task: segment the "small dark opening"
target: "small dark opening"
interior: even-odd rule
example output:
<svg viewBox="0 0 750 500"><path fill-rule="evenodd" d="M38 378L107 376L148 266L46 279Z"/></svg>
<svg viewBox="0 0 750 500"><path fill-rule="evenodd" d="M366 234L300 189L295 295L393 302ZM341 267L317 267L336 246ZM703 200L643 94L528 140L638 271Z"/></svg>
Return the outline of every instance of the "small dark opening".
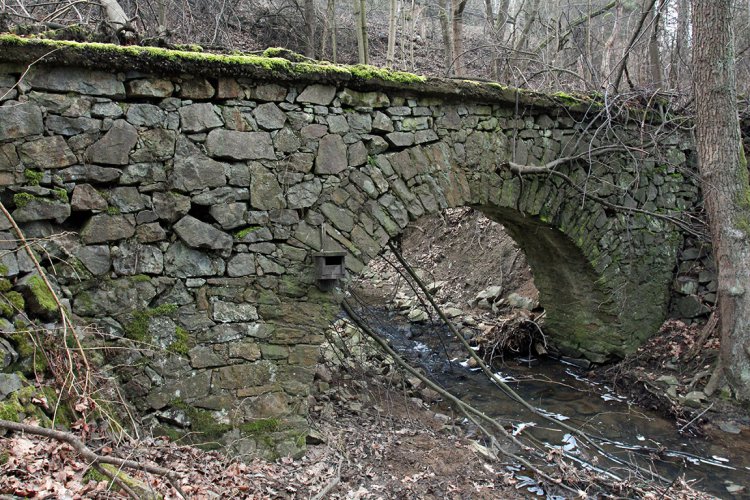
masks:
<svg viewBox="0 0 750 500"><path fill-rule="evenodd" d="M343 264L343 261L344 257L342 256L326 256L325 255L324 260L326 266L339 266Z"/></svg>

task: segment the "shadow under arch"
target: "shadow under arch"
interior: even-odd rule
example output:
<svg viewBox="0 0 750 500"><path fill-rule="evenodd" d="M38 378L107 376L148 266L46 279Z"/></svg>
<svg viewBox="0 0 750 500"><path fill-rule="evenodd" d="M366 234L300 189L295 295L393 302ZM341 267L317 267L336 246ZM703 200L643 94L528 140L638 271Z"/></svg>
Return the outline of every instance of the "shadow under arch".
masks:
<svg viewBox="0 0 750 500"><path fill-rule="evenodd" d="M521 248L534 275L534 281L539 293L540 304L546 310L545 333L562 354L574 356L583 355L593 361L603 361L612 356L624 355L618 333L621 328L614 299L599 282L601 277L597 274L581 250L560 230L536 217L525 215L515 209L486 205L473 207L492 220L503 225L508 233Z"/></svg>

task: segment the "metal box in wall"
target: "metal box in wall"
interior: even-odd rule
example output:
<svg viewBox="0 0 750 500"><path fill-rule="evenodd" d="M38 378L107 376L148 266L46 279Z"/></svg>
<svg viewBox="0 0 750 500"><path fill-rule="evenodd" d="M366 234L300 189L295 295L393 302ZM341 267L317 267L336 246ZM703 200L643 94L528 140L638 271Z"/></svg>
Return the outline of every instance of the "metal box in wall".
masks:
<svg viewBox="0 0 750 500"><path fill-rule="evenodd" d="M316 279L323 285L328 285L345 277L345 261L346 251L322 251L313 254L316 270Z"/></svg>

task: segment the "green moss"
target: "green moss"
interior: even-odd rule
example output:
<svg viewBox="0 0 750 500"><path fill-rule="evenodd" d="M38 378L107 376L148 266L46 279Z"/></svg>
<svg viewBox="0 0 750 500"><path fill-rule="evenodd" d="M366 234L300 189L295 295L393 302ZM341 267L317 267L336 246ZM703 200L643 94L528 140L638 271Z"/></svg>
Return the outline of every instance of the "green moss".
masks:
<svg viewBox="0 0 750 500"><path fill-rule="evenodd" d="M57 305L54 296L47 286L42 278L38 275L34 275L28 280L28 284L32 293L41 307L52 312L57 311Z"/></svg>
<svg viewBox="0 0 750 500"><path fill-rule="evenodd" d="M25 303L23 297L20 293L13 291L7 291L2 293L0 303L0 315L9 318L16 314L16 313L24 311ZM4 281L8 280L0 280L0 284Z"/></svg>
<svg viewBox="0 0 750 500"><path fill-rule="evenodd" d="M178 44L173 47L177 50L191 52L202 52L204 51L203 47L197 44Z"/></svg>
<svg viewBox="0 0 750 500"><path fill-rule="evenodd" d="M3 450L0 454L0 466L2 466L6 464L9 460L10 456L9 452L5 450Z"/></svg>
<svg viewBox="0 0 750 500"><path fill-rule="evenodd" d="M37 343L32 337L33 333L29 330L25 330L26 326L20 321L16 321L16 331L5 336L13 343L14 348L19 356L19 362L12 366L26 374L43 373L47 370L48 365L46 355L37 347Z"/></svg>
<svg viewBox="0 0 750 500"><path fill-rule="evenodd" d="M140 498L144 500L162 500L163 496L154 492L151 486L128 474L120 467L111 464L101 463L100 467L105 470L109 474L128 487Z"/></svg>
<svg viewBox="0 0 750 500"><path fill-rule="evenodd" d="M367 65L357 65L350 68L351 75L358 78L367 79L378 78L385 81L389 81L399 83L421 83L426 81L426 77L406 72L389 70Z"/></svg>
<svg viewBox="0 0 750 500"><path fill-rule="evenodd" d="M263 434L278 431L280 424L279 419L269 418L267 419L260 419L244 423L239 426L240 431L245 434Z"/></svg>
<svg viewBox="0 0 750 500"><path fill-rule="evenodd" d="M140 274L139 275L135 275L130 278L130 280L134 283L142 283L151 281L151 277L148 276L148 275Z"/></svg>
<svg viewBox="0 0 750 500"><path fill-rule="evenodd" d="M583 100L568 93L560 91L551 95L565 105L573 106L585 103Z"/></svg>
<svg viewBox="0 0 750 500"><path fill-rule="evenodd" d="M295 438L295 445L299 448L304 448L306 445L307 438L307 434L305 433L299 433Z"/></svg>
<svg viewBox="0 0 750 500"><path fill-rule="evenodd" d="M17 208L22 208L28 205L32 201L37 198L33 195L28 193L16 193L13 197L13 202Z"/></svg>
<svg viewBox="0 0 750 500"><path fill-rule="evenodd" d="M0 264L0 276L7 276L9 271L8 267L4 265Z"/></svg>
<svg viewBox="0 0 750 500"><path fill-rule="evenodd" d="M53 195L54 197L59 200L68 203L69 199L67 191L63 188L52 189Z"/></svg>
<svg viewBox="0 0 750 500"><path fill-rule="evenodd" d="M218 441L224 434L232 429L231 425L217 422L211 411L197 408L180 400L175 400L170 403L171 407L184 411L190 422L190 434L197 433L202 441ZM178 438L182 437L178 431L177 434Z"/></svg>
<svg viewBox="0 0 750 500"><path fill-rule="evenodd" d="M175 332L176 340L171 344L167 348L168 351L183 355L187 355L189 350L188 340L189 336L188 332L183 328L177 325Z"/></svg>
<svg viewBox="0 0 750 500"><path fill-rule="evenodd" d="M261 227L263 226L251 226L238 231L237 230L234 234L235 239L242 239L246 236L263 228Z"/></svg>
<svg viewBox="0 0 750 500"><path fill-rule="evenodd" d="M108 206L106 210L106 213L109 215L120 215L121 213L120 209L116 207L112 206Z"/></svg>
<svg viewBox="0 0 750 500"><path fill-rule="evenodd" d="M148 335L149 319L156 316L164 316L169 315L176 311L178 307L176 304L163 304L157 307L133 313L133 320L126 324L124 329L126 337L132 340L140 342L145 342L149 340Z"/></svg>
<svg viewBox="0 0 750 500"><path fill-rule="evenodd" d="M24 408L18 402L14 395L11 395L8 399L0 403L0 419L15 422L20 422L24 413Z"/></svg>
<svg viewBox="0 0 750 500"><path fill-rule="evenodd" d="M58 402L53 390L51 395L45 388L39 389L30 385L23 387L19 390L10 394L4 401L0 402L0 419L16 422L21 422L26 418L33 417L39 421L41 426L46 427L51 427L52 421L42 408L32 401L46 398L48 408L54 408Z"/></svg>
<svg viewBox="0 0 750 500"><path fill-rule="evenodd" d="M42 180L44 175L43 172L32 170L27 168L24 172L25 177L29 185L39 185Z"/></svg>
<svg viewBox="0 0 750 500"><path fill-rule="evenodd" d="M83 484L87 484L89 482L93 481L98 482L107 481L111 480L109 478L101 473L94 467L90 467L87 471L83 476Z"/></svg>
<svg viewBox="0 0 750 500"><path fill-rule="evenodd" d="M170 303L166 303L151 309L149 311L150 316L162 316L171 314L175 312L179 307L175 304Z"/></svg>
<svg viewBox="0 0 750 500"><path fill-rule="evenodd" d="M146 342L148 335L149 315L142 313L134 313L134 319L125 325L124 330L126 338L139 342Z"/></svg>
<svg viewBox="0 0 750 500"><path fill-rule="evenodd" d="M3 293L8 291L11 290L12 286L11 281L5 278L0 278L0 293Z"/></svg>

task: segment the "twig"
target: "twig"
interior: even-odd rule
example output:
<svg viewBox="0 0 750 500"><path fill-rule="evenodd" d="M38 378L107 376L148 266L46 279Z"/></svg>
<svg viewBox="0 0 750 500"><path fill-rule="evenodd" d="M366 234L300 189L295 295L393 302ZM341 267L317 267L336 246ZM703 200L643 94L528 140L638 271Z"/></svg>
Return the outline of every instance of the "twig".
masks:
<svg viewBox="0 0 750 500"><path fill-rule="evenodd" d="M75 328L70 319L66 309L62 304L56 292L50 282L45 271L30 246L22 231L10 213L2 202L0 202L0 210L5 216L13 228L17 236L19 241L33 263L40 277L53 298L60 315L63 328L63 340L65 345L67 345L67 336L70 331L85 368L85 380L83 384L83 389L84 393L88 392L91 372L91 368ZM70 373L76 378L73 372L75 364L70 351L66 349ZM71 387L74 387L71 381Z"/></svg>
<svg viewBox="0 0 750 500"><path fill-rule="evenodd" d="M341 303L345 311L356 325L361 328L363 332L376 342L398 365L414 376L420 379L425 385L456 405L462 411L482 420L493 426L502 435L524 450L532 450L529 446L522 443L496 421L479 410L450 393L416 370L405 361L359 317L348 302L346 299ZM577 493L577 490L556 480L534 465L527 459L504 449L498 448L501 453L507 457L514 460L533 471L541 477L573 493ZM481 426L477 426L490 438L494 440L495 436ZM617 480L621 479L614 476Z"/></svg>
<svg viewBox="0 0 750 500"><path fill-rule="evenodd" d="M441 318L466 349L469 354L477 363L485 375L512 399L537 416L565 429L577 436L597 450L600 454L613 462L631 467L635 470L664 482L669 483L668 479L651 470L646 469L634 463L629 464L609 453L599 445L592 440L595 438L577 428L555 419L536 408L523 398L507 384L494 375L484 361L470 346L465 338L445 315L436 303L422 281L404 259L393 244L389 242L390 249L424 293ZM509 436L506 431L505 436Z"/></svg>
<svg viewBox="0 0 750 500"><path fill-rule="evenodd" d="M99 455L93 451L77 437L71 433L20 423L0 419L0 428L37 435L50 438L59 441L67 443L85 459L94 464L111 464L119 467L143 471L165 477L182 498L187 498L186 494L183 492L178 483L179 476L174 472L168 469L157 466L141 463L134 461L111 456Z"/></svg>
<svg viewBox="0 0 750 500"><path fill-rule="evenodd" d="M343 458L340 458L338 463L336 477L326 485L326 487L317 494L312 500L321 500L326 497L331 490L337 486L340 481L341 477L341 469L343 461Z"/></svg>
<svg viewBox="0 0 750 500"><path fill-rule="evenodd" d="M712 402L711 404L697 415L690 421L678 429L678 432L682 433L682 432L708 411L713 407L714 403Z"/></svg>
<svg viewBox="0 0 750 500"><path fill-rule="evenodd" d="M532 174L544 174L553 175L561 178L568 184L579 192L596 202L614 210L638 213L648 216L666 221L678 227L688 233L700 239L705 239L705 235L688 226L684 221L672 216L661 214L638 208L625 206L612 203L600 197L585 192L585 190L579 186L567 175L553 168L561 164L574 161L593 154L599 154L621 148L611 147L613 148L603 148L594 153L589 153L573 156L560 158L541 166L531 166L523 165L509 161L500 164L500 168L504 167L510 169L510 171L518 175Z"/></svg>

